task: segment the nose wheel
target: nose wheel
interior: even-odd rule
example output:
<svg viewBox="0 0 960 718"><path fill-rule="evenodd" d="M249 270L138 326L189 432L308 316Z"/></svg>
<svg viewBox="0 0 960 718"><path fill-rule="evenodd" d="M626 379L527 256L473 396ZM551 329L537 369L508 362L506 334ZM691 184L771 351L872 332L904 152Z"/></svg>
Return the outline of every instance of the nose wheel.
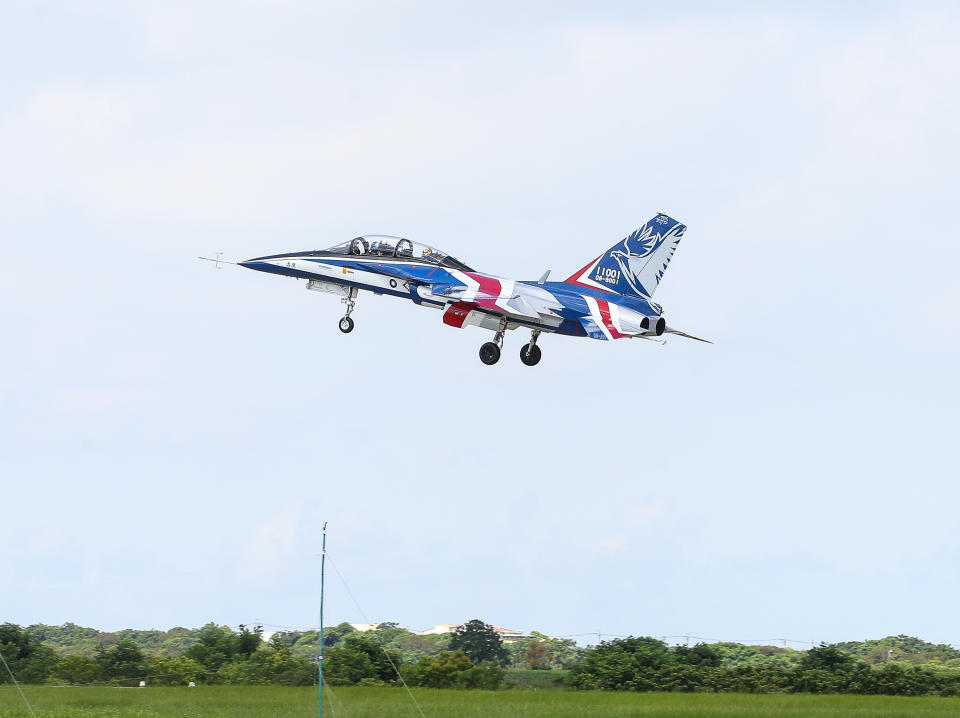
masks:
<svg viewBox="0 0 960 718"><path fill-rule="evenodd" d="M339 327L340 331L346 334L351 332L354 328L354 322L350 316L356 306L354 300L358 293L357 288L350 288L341 301L347 305L346 315L339 320Z"/></svg>

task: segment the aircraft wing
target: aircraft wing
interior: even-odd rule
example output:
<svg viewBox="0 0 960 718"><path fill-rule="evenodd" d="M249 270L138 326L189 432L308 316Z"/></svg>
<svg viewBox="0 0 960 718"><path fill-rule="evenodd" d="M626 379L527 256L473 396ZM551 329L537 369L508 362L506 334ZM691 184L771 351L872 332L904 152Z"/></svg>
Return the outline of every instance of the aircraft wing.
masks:
<svg viewBox="0 0 960 718"><path fill-rule="evenodd" d="M459 284L435 284L430 287L431 294L457 302L464 301L490 311L505 315L528 319L541 320L546 317L553 317L557 316L551 309L562 309L561 305L555 303L551 306L545 306L538 308L532 300L519 293L509 296L505 296L499 293L494 294Z"/></svg>
<svg viewBox="0 0 960 718"><path fill-rule="evenodd" d="M469 285L451 280L451 276L432 267L406 267L384 263L369 263L364 268L396 279L426 287L432 295L452 302L462 302L509 317L537 320L555 320L558 325L561 320L559 312L564 308L547 292L528 287L523 287L522 283L485 277ZM471 278L478 278L477 274L470 274Z"/></svg>

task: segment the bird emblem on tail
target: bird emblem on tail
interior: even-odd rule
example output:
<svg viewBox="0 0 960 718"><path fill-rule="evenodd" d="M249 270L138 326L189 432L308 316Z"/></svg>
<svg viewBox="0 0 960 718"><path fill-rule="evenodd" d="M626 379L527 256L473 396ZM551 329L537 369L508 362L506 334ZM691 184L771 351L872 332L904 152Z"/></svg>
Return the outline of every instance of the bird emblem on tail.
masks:
<svg viewBox="0 0 960 718"><path fill-rule="evenodd" d="M684 233L686 226L661 213L641 226L602 255L565 281L579 285L647 299L651 298Z"/></svg>

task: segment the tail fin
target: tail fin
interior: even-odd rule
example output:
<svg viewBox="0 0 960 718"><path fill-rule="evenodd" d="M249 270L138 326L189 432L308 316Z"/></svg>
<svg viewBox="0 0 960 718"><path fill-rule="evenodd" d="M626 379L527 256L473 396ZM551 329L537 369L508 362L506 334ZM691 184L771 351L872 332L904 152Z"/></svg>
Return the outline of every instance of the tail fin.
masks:
<svg viewBox="0 0 960 718"><path fill-rule="evenodd" d="M616 292L624 295L648 298L652 297L687 227L662 212L646 223L598 258L564 281L576 285Z"/></svg>

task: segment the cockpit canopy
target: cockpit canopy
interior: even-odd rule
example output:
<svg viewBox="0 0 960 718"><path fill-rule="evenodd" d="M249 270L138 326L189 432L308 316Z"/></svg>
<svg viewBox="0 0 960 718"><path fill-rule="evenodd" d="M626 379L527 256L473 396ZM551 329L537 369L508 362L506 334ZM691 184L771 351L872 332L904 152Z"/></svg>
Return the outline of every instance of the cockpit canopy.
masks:
<svg viewBox="0 0 960 718"><path fill-rule="evenodd" d="M324 251L330 253L362 256L408 258L415 260L468 271L469 267L434 247L404 238L386 235L365 235L336 245Z"/></svg>

